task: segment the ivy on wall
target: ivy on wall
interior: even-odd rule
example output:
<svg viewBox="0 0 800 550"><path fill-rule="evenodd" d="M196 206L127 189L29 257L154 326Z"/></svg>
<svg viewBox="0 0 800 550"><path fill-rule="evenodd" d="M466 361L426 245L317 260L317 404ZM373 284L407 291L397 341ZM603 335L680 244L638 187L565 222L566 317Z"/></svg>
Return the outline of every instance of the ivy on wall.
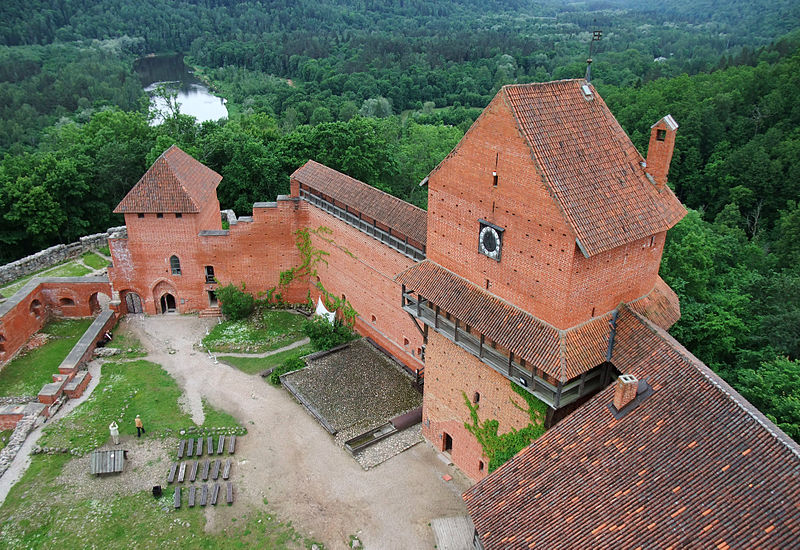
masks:
<svg viewBox="0 0 800 550"><path fill-rule="evenodd" d="M300 265L281 272L279 278L279 286L284 289L294 280L299 277L317 278L317 266L321 263L328 264L325 257L331 254L313 246L310 236L314 235L335 246L334 240L326 235L332 234L332 230L324 225L314 229L300 229L295 232L295 243L301 257ZM330 311L340 311L343 319L348 326L352 328L358 313L345 298L335 296L326 289L319 280L314 282L316 288L320 291L324 305ZM307 299L309 307L313 310L315 307L309 291ZM355 258L348 250L344 249L345 253Z"/></svg>
<svg viewBox="0 0 800 550"><path fill-rule="evenodd" d="M470 412L470 422L465 422L465 428L474 435L483 448L484 456L489 459L488 470L491 473L544 433L545 429L544 425L547 405L513 382L510 382L513 390L524 399L524 404L517 403L514 399L510 399L512 405L529 415L530 423L520 430L512 429L508 433L498 434L499 421L495 419L488 419L481 422L478 415L479 404L473 404L464 392L461 393Z"/></svg>

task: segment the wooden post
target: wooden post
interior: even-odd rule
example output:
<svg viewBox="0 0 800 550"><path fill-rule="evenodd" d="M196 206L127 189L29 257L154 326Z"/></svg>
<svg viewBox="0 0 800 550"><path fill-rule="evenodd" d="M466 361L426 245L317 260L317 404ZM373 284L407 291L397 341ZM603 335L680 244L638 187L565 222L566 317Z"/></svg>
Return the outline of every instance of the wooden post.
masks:
<svg viewBox="0 0 800 550"><path fill-rule="evenodd" d="M438 305L434 307L435 314L434 321L434 327L437 331L439 328L439 312L440 310Z"/></svg>
<svg viewBox="0 0 800 550"><path fill-rule="evenodd" d="M417 305L416 303L417 317L420 318L421 316L421 303L423 299L421 295L417 292Z"/></svg>
<svg viewBox="0 0 800 550"><path fill-rule="evenodd" d="M454 341L456 342L460 341L458 339L458 335L459 321L458 319L454 317Z"/></svg>
<svg viewBox="0 0 800 550"><path fill-rule="evenodd" d="M483 349L484 345L485 337L482 333L480 336L479 354L479 358L483 358Z"/></svg>

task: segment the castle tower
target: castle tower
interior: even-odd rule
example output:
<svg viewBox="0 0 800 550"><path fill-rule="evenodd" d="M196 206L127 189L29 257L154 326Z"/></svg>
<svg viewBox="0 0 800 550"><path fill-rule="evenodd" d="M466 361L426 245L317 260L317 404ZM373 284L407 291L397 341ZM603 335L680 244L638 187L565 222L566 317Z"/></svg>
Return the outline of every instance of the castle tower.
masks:
<svg viewBox="0 0 800 550"><path fill-rule="evenodd" d="M109 274L121 301L125 303L124 311L132 312L161 313L172 311L183 312L206 308L215 303L214 265L204 265L198 250L198 235L221 230L221 219L216 189L222 177L174 145L159 157L115 209L114 213L124 213L128 239L110 239L113 264Z"/></svg>
<svg viewBox="0 0 800 550"><path fill-rule="evenodd" d="M686 215L683 207L665 183L677 124L668 116L654 126L653 174L593 87L580 79L503 87L453 151L429 176L427 259L397 277L403 285L403 308L416 319L427 338L423 433L473 479L488 474L487 451L465 425L473 422L473 433L487 420L498 420L499 434L532 425L534 417L549 425L610 383L616 374L612 364L616 310L623 302L668 327L680 316L676 296L658 276L666 231ZM537 414L523 396L534 396L544 405Z"/></svg>

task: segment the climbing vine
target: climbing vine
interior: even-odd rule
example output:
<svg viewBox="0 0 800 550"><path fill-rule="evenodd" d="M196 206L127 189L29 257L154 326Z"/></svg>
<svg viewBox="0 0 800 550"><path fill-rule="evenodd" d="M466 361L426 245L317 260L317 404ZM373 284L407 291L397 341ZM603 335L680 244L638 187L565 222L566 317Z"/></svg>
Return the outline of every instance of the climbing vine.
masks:
<svg viewBox="0 0 800 550"><path fill-rule="evenodd" d="M544 423L547 406L528 392L511 382L512 389L522 397L527 408L510 398L512 405L529 415L530 423L525 427L519 430L514 429L504 434L498 434L499 422L495 419L488 419L481 422L478 415L479 405L471 402L466 393L462 392L464 400L470 412L470 422L465 422L465 428L474 435L483 448L484 455L489 459L488 471L492 472L511 458L534 440L543 434L545 430Z"/></svg>
<svg viewBox="0 0 800 550"><path fill-rule="evenodd" d="M334 240L326 235L332 234L332 230L324 225L314 229L300 229L295 232L295 243L301 257L300 265L281 272L279 278L279 286L284 289L294 280L299 277L308 277L313 278L317 277L317 266L321 263L328 264L325 258L331 253L315 248L311 241L311 236L314 235L335 246ZM324 288L321 282L315 281L315 286L320 291L324 305L330 311L340 311L344 322L350 327L354 326L357 312L347 300L334 295ZM309 307L313 310L314 305L309 291L307 298ZM344 252L355 258L351 252L343 248Z"/></svg>

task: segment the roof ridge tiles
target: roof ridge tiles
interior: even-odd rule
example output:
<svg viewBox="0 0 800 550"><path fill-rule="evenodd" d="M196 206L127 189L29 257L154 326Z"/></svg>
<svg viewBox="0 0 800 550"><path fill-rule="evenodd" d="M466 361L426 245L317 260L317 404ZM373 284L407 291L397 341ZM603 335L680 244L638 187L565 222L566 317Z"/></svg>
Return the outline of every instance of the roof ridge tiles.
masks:
<svg viewBox="0 0 800 550"><path fill-rule="evenodd" d="M718 375L690 352L679 342L675 339L665 330L646 317L626 306L622 306L624 310L630 313L647 329L667 345L687 364L697 370L706 380L720 391L792 453L800 460L800 445L789 437L779 429L775 430L775 424L767 418L742 396L737 392Z"/></svg>

